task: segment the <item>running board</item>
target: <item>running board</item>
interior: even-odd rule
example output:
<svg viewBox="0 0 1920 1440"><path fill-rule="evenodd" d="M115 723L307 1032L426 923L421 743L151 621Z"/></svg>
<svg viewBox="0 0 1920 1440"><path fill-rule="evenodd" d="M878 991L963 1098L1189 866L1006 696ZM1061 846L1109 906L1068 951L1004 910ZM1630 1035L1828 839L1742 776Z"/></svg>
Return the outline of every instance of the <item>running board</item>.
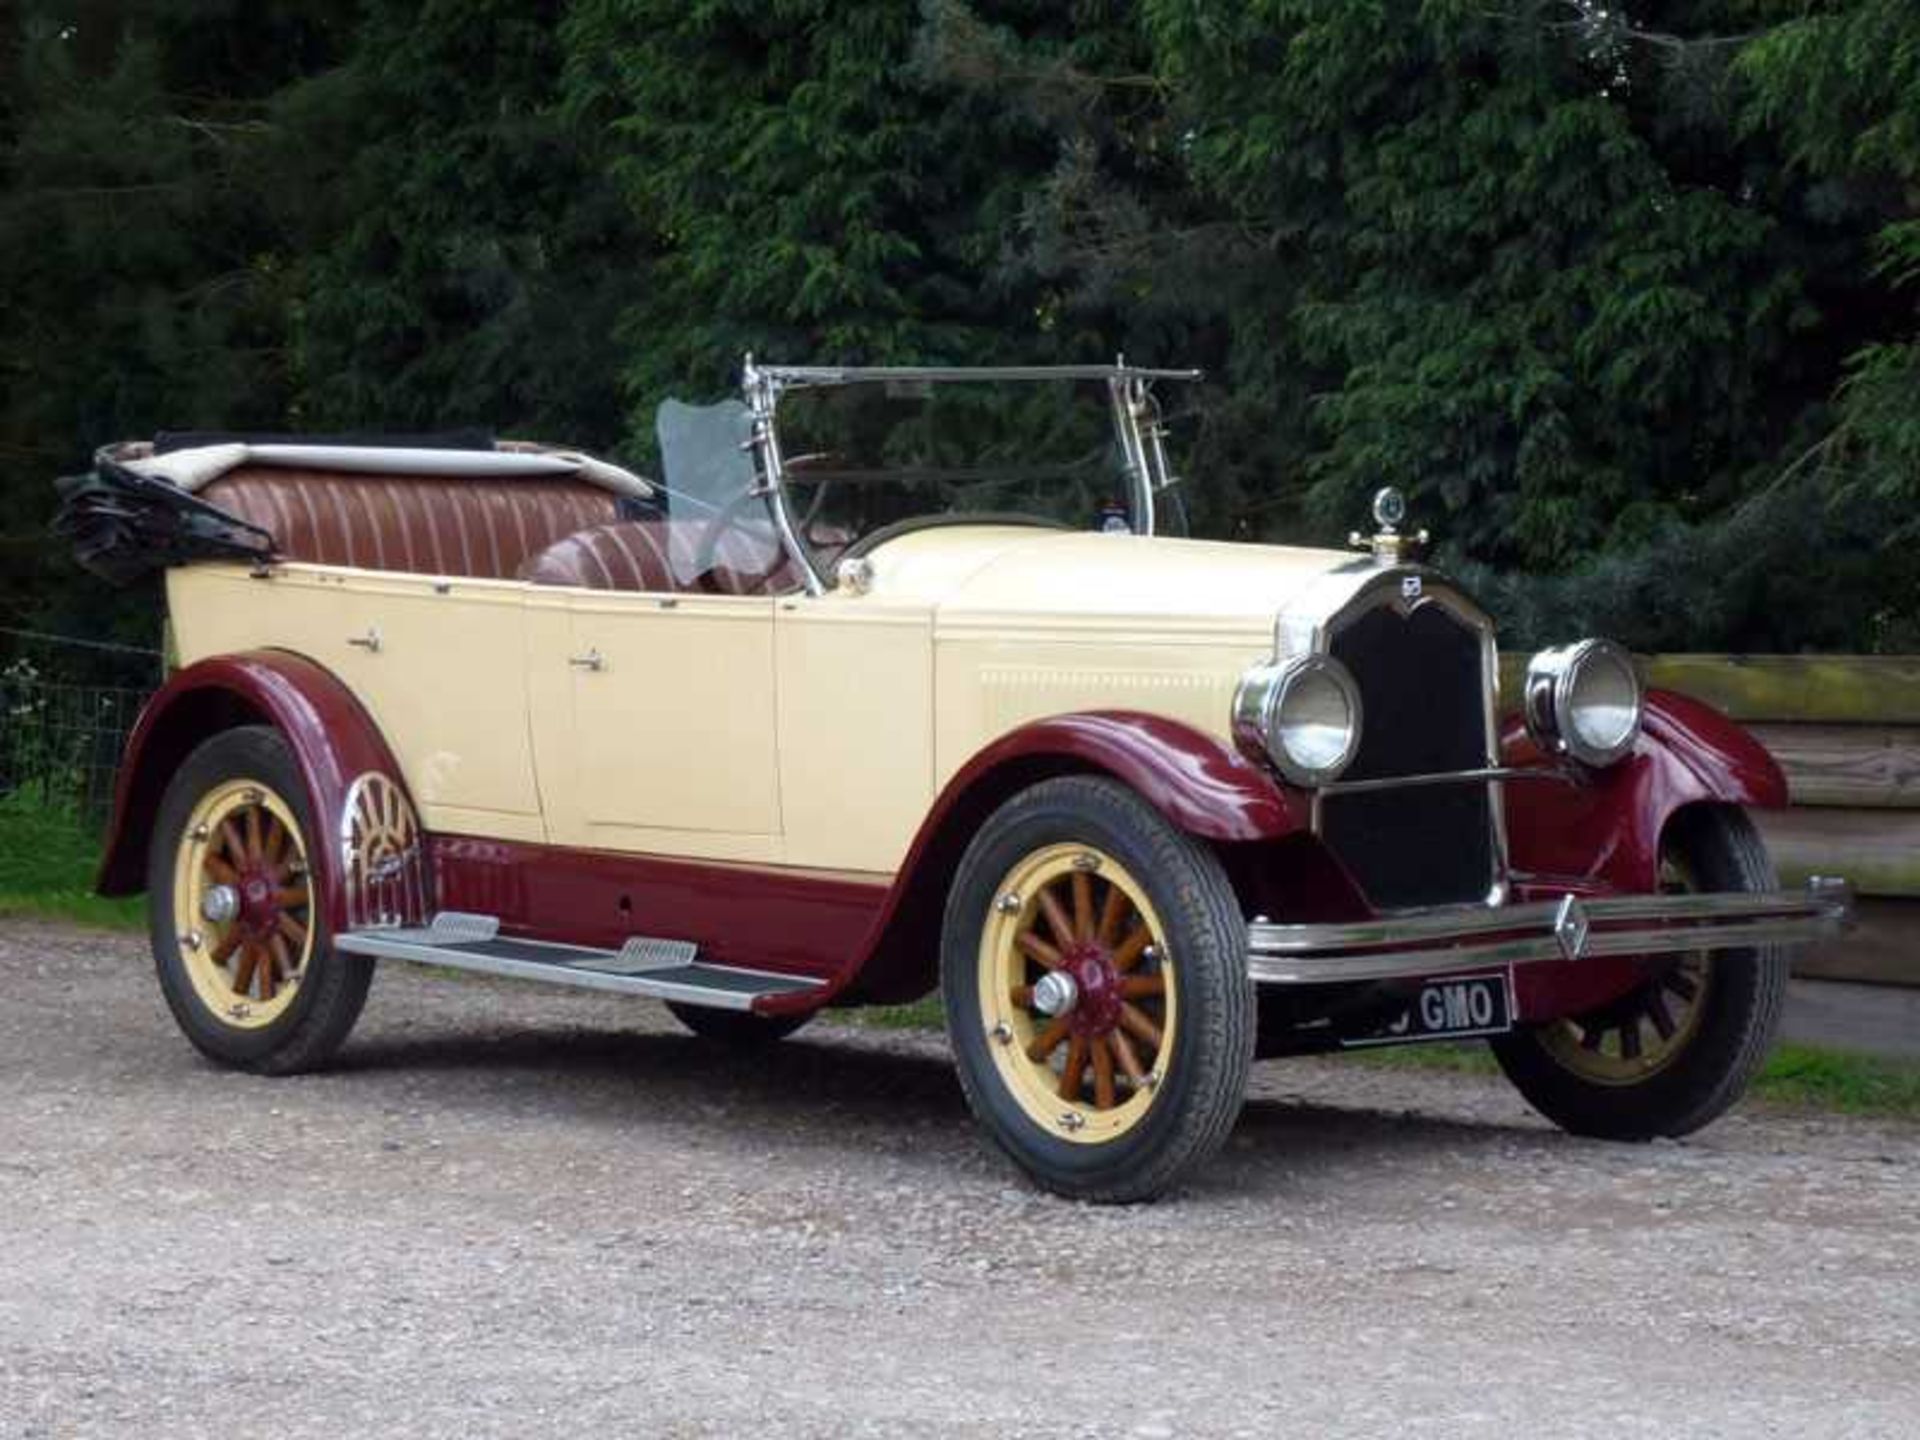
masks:
<svg viewBox="0 0 1920 1440"><path fill-rule="evenodd" d="M441 911L428 926L352 931L336 937L334 947L344 952L715 1008L746 1011L760 998L823 990L825 981L699 961L697 947L692 942L635 937L616 951L501 936L496 917Z"/></svg>

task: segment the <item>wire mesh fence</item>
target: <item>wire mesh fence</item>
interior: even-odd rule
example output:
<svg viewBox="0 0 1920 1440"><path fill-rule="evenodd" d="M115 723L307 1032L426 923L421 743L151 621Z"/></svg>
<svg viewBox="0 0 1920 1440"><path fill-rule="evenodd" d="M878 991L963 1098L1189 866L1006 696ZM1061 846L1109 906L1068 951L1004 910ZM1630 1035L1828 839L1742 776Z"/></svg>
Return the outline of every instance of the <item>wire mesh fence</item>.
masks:
<svg viewBox="0 0 1920 1440"><path fill-rule="evenodd" d="M10 805L71 812L90 823L102 820L109 811L120 758L141 707L163 678L161 651L0 628L10 654L0 671L0 800Z"/></svg>

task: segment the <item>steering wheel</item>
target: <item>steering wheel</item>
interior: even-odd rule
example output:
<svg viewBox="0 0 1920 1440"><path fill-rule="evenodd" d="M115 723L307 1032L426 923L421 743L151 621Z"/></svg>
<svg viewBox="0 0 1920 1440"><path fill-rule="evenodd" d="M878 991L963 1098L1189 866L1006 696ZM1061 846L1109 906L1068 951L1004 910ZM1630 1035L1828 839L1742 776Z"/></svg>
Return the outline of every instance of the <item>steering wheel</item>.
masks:
<svg viewBox="0 0 1920 1440"><path fill-rule="evenodd" d="M765 497L746 489L733 497L709 518L694 546L692 579L716 593L722 593L714 578L717 567L717 551L726 534L739 526L749 506ZM762 570L754 573L735 571L740 577L740 593L747 593L768 583L787 560L781 541L774 536L772 557Z"/></svg>
<svg viewBox="0 0 1920 1440"><path fill-rule="evenodd" d="M694 546L693 577L717 593L718 588L713 579L718 563L718 551L727 532L739 526L750 505L765 496L752 490L745 490L736 495L709 517ZM795 529L804 541L818 549L828 543L817 537L813 528L832 486L832 481L819 481L803 516L797 517ZM758 572L739 572L742 593L750 593L766 585L782 569L788 558L779 536L772 536L773 554L766 566ZM812 465L839 458L830 451L795 457L787 462L787 469L802 471Z"/></svg>
<svg viewBox="0 0 1920 1440"><path fill-rule="evenodd" d="M835 483L829 479L809 480L814 486L813 494L803 515L798 518L796 528L801 537L810 545L819 548L831 542L822 539L815 530L814 526ZM793 457L786 461L785 469L797 479L809 479L805 472L814 468L828 468L826 463L844 459L838 452L820 451Z"/></svg>

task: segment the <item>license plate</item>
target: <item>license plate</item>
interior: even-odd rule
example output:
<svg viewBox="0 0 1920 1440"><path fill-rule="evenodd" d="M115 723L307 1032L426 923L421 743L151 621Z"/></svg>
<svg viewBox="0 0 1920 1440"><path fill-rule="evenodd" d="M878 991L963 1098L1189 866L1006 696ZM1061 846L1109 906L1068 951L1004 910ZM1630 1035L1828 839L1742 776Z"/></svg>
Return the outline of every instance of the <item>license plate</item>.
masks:
<svg viewBox="0 0 1920 1440"><path fill-rule="evenodd" d="M1513 1027L1510 973L1503 971L1441 978L1424 982L1412 994L1404 1011L1388 1023L1369 1034L1341 1038L1342 1046L1353 1047L1414 1043L1427 1040L1467 1038L1505 1033Z"/></svg>

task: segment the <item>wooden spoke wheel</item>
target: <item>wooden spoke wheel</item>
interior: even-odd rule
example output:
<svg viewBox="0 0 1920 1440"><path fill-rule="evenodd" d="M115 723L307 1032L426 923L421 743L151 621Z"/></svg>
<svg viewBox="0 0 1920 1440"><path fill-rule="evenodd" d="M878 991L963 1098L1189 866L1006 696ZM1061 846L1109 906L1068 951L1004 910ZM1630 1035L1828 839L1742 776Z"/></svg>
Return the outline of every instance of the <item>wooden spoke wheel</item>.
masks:
<svg viewBox="0 0 1920 1440"><path fill-rule="evenodd" d="M1036 1182L1060 1194L1104 1203L1149 1199L1186 1177L1222 1145L1242 1105L1253 1045L1253 989L1247 968L1245 919L1221 861L1125 785L1105 777L1069 776L1045 780L1011 797L988 817L967 847L948 896L942 935L941 986L956 1063L971 1109L995 1144Z"/></svg>
<svg viewBox="0 0 1920 1440"><path fill-rule="evenodd" d="M178 769L160 803L147 854L151 942L162 992L183 1032L198 1049L220 1063L260 1072L287 1073L318 1066L337 1049L356 1021L371 981L373 961L333 951L320 885L312 868L318 843L300 771L285 740L273 729L251 725L218 733L193 751Z"/></svg>
<svg viewBox="0 0 1920 1440"><path fill-rule="evenodd" d="M182 927L177 939L189 978L210 1012L224 1023L242 1029L268 1026L292 1004L313 951L313 891L306 847L288 800L263 783L245 778L225 781L205 793L191 811L177 847L174 875L174 915Z"/></svg>
<svg viewBox="0 0 1920 1440"><path fill-rule="evenodd" d="M1621 997L1586 1012L1515 1030L1489 1042L1505 1074L1537 1110L1572 1133L1612 1139L1636 1140L1688 1134L1711 1121L1739 1099L1766 1056L1777 1027L1787 985L1788 958L1778 945L1647 957L1639 963L1643 978ZM1659 879L1663 892L1766 892L1777 887L1774 870L1756 830L1744 812L1733 806L1701 805L1682 810L1670 823L1663 841Z"/></svg>
<svg viewBox="0 0 1920 1440"><path fill-rule="evenodd" d="M1565 1069L1598 1086L1634 1086L1674 1063L1690 1046L1709 1008L1715 963L1709 952L1690 952L1648 960L1646 982L1626 995L1594 1011L1553 1022L1542 1031L1539 1042ZM1662 862L1662 893L1680 893L1700 889L1681 856L1670 852Z"/></svg>
<svg viewBox="0 0 1920 1440"><path fill-rule="evenodd" d="M1129 1130L1145 1116L1170 1060L1177 1023L1178 981L1161 925L1143 888L1114 857L1087 845L1061 844L1043 847L1022 860L1003 876L982 931L980 965L982 1018L1006 1085L1034 1120L1079 1143L1097 1143Z"/></svg>

